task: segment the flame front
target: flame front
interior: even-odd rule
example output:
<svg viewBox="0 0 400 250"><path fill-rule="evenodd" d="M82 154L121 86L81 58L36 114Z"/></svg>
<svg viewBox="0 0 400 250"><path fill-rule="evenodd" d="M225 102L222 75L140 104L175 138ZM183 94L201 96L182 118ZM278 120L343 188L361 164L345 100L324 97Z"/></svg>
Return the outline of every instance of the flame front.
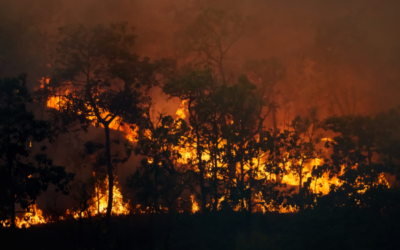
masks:
<svg viewBox="0 0 400 250"><path fill-rule="evenodd" d="M332 185L339 186L343 184L338 177L343 174L343 166L340 174L332 178L326 171L318 178L312 177L312 172L313 166L320 166L323 160L319 158L315 158L311 161L304 163L302 177L303 180L311 180L308 186L311 192L324 195L328 194ZM263 178L276 181L278 177L282 184L294 187L298 187L303 185L300 181L299 174L290 170L293 163L287 161L284 166L279 166L287 171L279 177L265 171L261 167L254 178L260 180ZM100 192L99 186L96 186L95 191L97 195L93 199L89 208L85 211L76 212L72 213L74 218L93 216L106 213L108 201L108 190L104 193ZM282 213L293 212L299 211L297 207L282 204L277 205L272 201L268 202L264 200L261 194L254 194L253 200L259 205L253 206L253 211L263 212L272 211L278 211ZM176 148L182 157L176 160L179 164L184 164L193 163L188 167L193 169L193 171L199 172L196 166L196 146L194 141L192 145L186 144ZM121 118L117 117L110 125L110 129L121 131L125 133L126 139L132 142L136 142L138 128L132 129L126 125L121 125ZM119 188L115 187L114 194L113 214L125 214L129 213L128 205L123 202ZM48 99L47 104L48 107L59 109L67 100L61 96L69 94L68 89L62 95ZM268 160L267 155L262 155L252 160L252 164L244 164L244 171L250 170L251 165L258 166L262 166L266 164ZM180 105L175 114L177 119L185 119L188 113L185 100L183 100ZM193 194L190 198L192 205L192 213L198 212L200 208ZM210 153L204 150L201 158L205 161L209 161L210 157ZM389 185L382 173L379 177L378 183L382 184ZM238 205L234 210L240 210L242 206L247 207L246 201L242 201L242 205ZM226 145L226 141L222 140L217 147L222 149ZM43 78L41 87L49 83L49 78ZM221 208L220 204L226 198L222 197L218 200L218 205L217 209ZM227 168L227 166L219 162L217 162L218 168ZM235 170L238 176L240 173L240 165L238 163ZM102 118L106 117L109 113L103 110L101 114ZM323 138L322 141L333 142L331 138ZM96 118L92 118L93 125L97 122ZM217 178L222 180L223 176L217 174ZM212 173L208 172L208 177L212 178ZM149 138L151 133L145 133Z"/></svg>
<svg viewBox="0 0 400 250"><path fill-rule="evenodd" d="M43 215L43 211L39 209L37 209L36 204L33 204L29 209L30 212L25 213L25 216L22 218L16 217L15 222L16 227L19 228L28 228L32 225L45 224L49 222L49 219L45 219ZM5 221L0 221L0 225L1 224L5 227L9 227L11 223L9 219Z"/></svg>
<svg viewBox="0 0 400 250"><path fill-rule="evenodd" d="M80 211L68 212L68 214L73 216L75 219L92 217L99 215L103 215L106 213L108 205L108 200L109 194L107 177L103 183L105 187L105 193L100 187L101 182L97 182L95 186L95 191L92 199L88 203L89 207ZM118 182L115 182L113 190L113 198L112 215L125 215L129 214L130 210L129 204L123 201L123 197L118 186Z"/></svg>
<svg viewBox="0 0 400 250"><path fill-rule="evenodd" d="M138 127L134 126L128 126L127 124L123 123L121 117L117 116L109 125L110 128L125 133L127 139L132 142L136 142ZM70 101L65 96L69 95L71 90L67 87L64 91L57 96L52 96L48 98L47 103L47 108L53 108L58 110ZM41 88L49 84L51 78L41 78ZM98 123L96 116L91 116L90 120L93 126ZM109 114L109 112L105 110L101 110L101 118L106 118ZM90 105L86 106L90 111L91 109ZM99 125L102 127L104 126L101 124Z"/></svg>

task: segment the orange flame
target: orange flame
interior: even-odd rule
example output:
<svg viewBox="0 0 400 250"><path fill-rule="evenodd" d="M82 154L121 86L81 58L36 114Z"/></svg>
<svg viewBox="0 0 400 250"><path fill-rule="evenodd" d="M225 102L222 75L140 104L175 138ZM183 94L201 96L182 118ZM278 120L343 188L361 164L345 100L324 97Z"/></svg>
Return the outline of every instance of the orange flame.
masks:
<svg viewBox="0 0 400 250"><path fill-rule="evenodd" d="M29 208L30 212L25 213L25 216L22 218L16 217L15 222L17 228L29 228L31 225L44 224L48 223L49 220L44 218L42 210L38 209L37 210L36 204L34 204ZM5 227L9 227L11 224L10 220L5 220L7 221L0 221L0 225L1 224Z"/></svg>
<svg viewBox="0 0 400 250"><path fill-rule="evenodd" d="M90 204L89 208L84 211L78 211L70 213L75 219L92 217L98 215L106 213L108 205L108 193L109 195L108 186L108 182L107 177L104 181L105 189L107 191L103 192L100 188L100 182L95 187L95 191L94 196L89 203ZM118 182L115 182L113 190L113 198L112 215L125 215L129 214L130 210L129 204L123 201L123 197L118 186Z"/></svg>
<svg viewBox="0 0 400 250"><path fill-rule="evenodd" d="M322 164L322 159L317 158L309 162L304 164L304 170L302 176L303 180L311 179L309 186L310 190L314 193L328 194L332 184L339 186L342 184L337 175L330 179L329 173L325 173L319 178L313 178L312 173L313 166L318 166ZM192 166L196 166L197 156L196 158L195 141L192 145L182 145L177 148L182 157L177 160L179 164L188 164L191 160ZM273 202L267 203L255 195L255 200L264 205L256 205L253 210L265 212L270 211L278 211L282 213L294 212L298 211L298 207L280 205L277 210ZM136 142L138 128L132 129L125 124L121 126L121 118L117 117L110 125L111 129L120 131L125 133L126 138L130 141ZM288 173L282 176L282 183L286 184L290 186L298 187L300 180L298 174L290 171L290 164L288 161L284 167ZM104 213L107 207L107 198L107 194L92 202L98 206L92 205L88 211L91 215L95 215ZM118 214L124 214L128 213L126 206L123 202L118 188L115 188L114 196L118 201L113 209L113 213ZM48 101L46 106L58 109L67 100L59 96L57 97L51 97ZM188 113L186 102L187 101L183 100L176 112L176 119L185 119ZM262 170L254 176L257 179L267 178L276 180L277 176ZM264 155L253 159L252 162L254 165L261 166L265 164L268 157ZM193 196L191 196L192 206L192 213L196 213L200 210L199 206ZM382 184L388 185L387 181L382 174L377 181ZM207 162L210 158L209 153L204 151L201 158ZM49 83L49 78L43 78L41 87ZM73 217L77 218L80 216L89 216L81 213L75 213ZM100 115L104 118L109 114L107 111L102 111ZM218 147L222 148L226 145L226 141L221 141ZM329 142L335 142L330 138L323 138L322 141ZM219 168L227 168L221 163L217 163ZM240 173L240 167L237 163L237 173ZM246 164L245 171L248 171L250 167ZM96 124L96 118L92 118L93 124ZM150 138L150 133L144 133ZM236 210L240 209L241 205L234 209ZM217 202L220 204L224 197ZM64 94L69 94L67 89ZM222 176L217 176L217 178L222 179ZM207 177L211 177L211 173L209 173ZM195 171L199 171L199 169L192 169ZM245 201L243 206L247 207ZM342 171L339 175L343 174L343 167ZM221 208L219 204L217 209ZM98 191L96 186L96 193Z"/></svg>

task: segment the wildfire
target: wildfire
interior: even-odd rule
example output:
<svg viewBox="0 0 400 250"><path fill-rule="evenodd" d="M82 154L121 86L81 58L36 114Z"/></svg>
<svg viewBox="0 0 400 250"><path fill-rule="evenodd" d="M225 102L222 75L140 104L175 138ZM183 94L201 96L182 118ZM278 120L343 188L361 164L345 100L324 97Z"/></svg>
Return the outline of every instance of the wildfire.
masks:
<svg viewBox="0 0 400 250"><path fill-rule="evenodd" d="M71 216L76 219L92 217L97 215L101 215L105 214L107 209L108 203L108 182L106 178L103 183L105 192L100 187L100 182L97 183L95 187L95 193L92 199L87 203L91 205L86 209L82 209L81 211L67 210L66 215ZM16 217L15 223L17 228L27 228L33 225L46 224L52 222L52 218L50 217L44 218L43 211L37 208L36 204L34 204L28 208L29 212L26 212L23 218ZM125 215L129 214L130 210L129 204L123 201L123 197L118 186L118 182L115 183L113 190L113 200L112 215ZM0 221L0 224L4 227L9 227L11 224L9 219L5 221ZM61 216L57 219L61 220L65 220L66 216Z"/></svg>
<svg viewBox="0 0 400 250"><path fill-rule="evenodd" d="M321 178L315 179L311 178L311 170L313 166L321 164L322 160L317 158L311 163L305 164L304 169L303 180L307 180L307 178L313 179L310 186L313 187L313 192L318 193L327 194L330 190L330 186L333 184L339 185L340 183L338 177L329 178L329 174L325 173ZM279 205L278 209L274 205L272 200L269 204L261 198L256 195L255 200L258 205L254 206L253 211L260 211L264 213L268 211L278 211L281 213L286 213L299 211L297 207ZM196 147L194 142L192 145L187 144L181 147L178 147L179 152L183 157L177 160L182 164L188 164L189 161L196 164ZM283 176L282 183L292 186L299 186L299 176L292 172L288 171L288 173ZM176 119L185 119L188 112L186 105L186 100L183 100L175 114L177 115ZM264 166L267 160L267 155L261 155L261 156L252 160L253 166ZM274 174L270 174L262 170L258 172L255 178L258 179L266 178L271 179L277 179ZM191 198L192 204L192 213L199 211L199 207L192 194ZM204 161L208 161L211 155L207 152L202 152L202 158ZM221 208L221 202L226 198L223 196L218 199L217 211ZM226 140L222 140L217 147L222 148L226 146ZM218 167L222 169L227 167L218 161ZM240 164L237 162L236 169L237 173L240 173ZM244 168L245 172L250 170L249 165L245 164ZM241 205L237 205L233 210L238 211L241 209ZM286 170L290 170L290 162L285 165ZM243 202L244 208L248 208L245 199ZM222 180L223 177L217 174L217 178ZM333 141L329 138L323 138L327 141ZM212 173L208 173L208 177L212 178ZM208 208L212 205L208 204ZM198 172L198 169L193 169ZM263 203L265 205L259 205Z"/></svg>
<svg viewBox="0 0 400 250"><path fill-rule="evenodd" d="M312 176L312 167L321 165L322 159L316 158L304 164L304 169L302 175L302 182L301 184L299 175L291 170L291 163L286 162L284 168L287 172L281 178L281 182L290 186L297 187L303 187L303 183L307 180L309 180L308 186L309 190L316 194L328 194L332 185L340 186L341 182L337 176L330 178L329 173L324 173L318 179ZM73 213L74 218L93 216L105 213L107 207L108 191L107 187L105 194L98 195L94 197L89 208L85 211ZM278 208L272 202L266 202L255 194L255 200L260 204L264 204L254 206L254 211L278 211L282 213L294 212L298 211L298 207L279 205ZM191 145L187 144L176 148L182 157L176 161L181 164L188 164L190 161L192 166L196 164L196 149L195 142ZM117 117L110 125L111 129L123 132L128 140L132 142L136 142L138 128L132 129L126 125L121 125L121 118ZM277 180L277 176L266 172L261 167L267 163L267 155L262 155L252 160L253 166L260 166L261 171L255 175L255 179L259 179L266 178L271 180ZM115 187L114 192L114 199L113 214L127 214L129 211L127 204L123 203L121 194L119 188ZM63 97L69 93L67 89L62 95L50 98L47 103L48 107L59 109L67 100ZM175 113L176 119L185 119L188 113L186 101L184 99ZM192 213L196 213L200 210L199 206L193 195L191 196L192 208ZM204 150L202 154L202 161L207 162L210 158L210 154ZM377 182L388 185L387 181L382 174ZM43 78L41 87L49 83L49 78ZM226 146L226 141L222 140L217 147L222 148ZM110 113L104 110L101 113L101 117L104 118ZM323 138L322 141L327 142L333 142L332 138ZM227 168L226 164L218 163L218 168ZM250 168L250 164L245 164L244 168L247 172ZM240 173L240 165L237 163L237 173ZM95 193L99 194L99 188L97 185ZM92 118L93 124L96 124L96 118ZM212 177L212 173L208 173L208 177ZM220 204L224 197L217 202ZM145 135L151 137L150 132ZM218 179L222 179L222 176L217 176ZM235 210L241 209L239 205ZM199 171L199 169L192 169L195 171ZM246 208L246 202L243 202Z"/></svg>
<svg viewBox="0 0 400 250"><path fill-rule="evenodd" d="M67 216L71 216L76 219L96 216L106 214L108 203L108 182L106 177L103 183L99 181L95 183L95 189L91 199L87 202L88 207L83 208L79 211L71 211L67 210ZM302 175L302 181L308 180L308 186L309 190L316 194L320 194L324 195L329 193L331 185L339 186L343 184L338 177L343 174L343 166L341 173L337 176L330 178L329 173L324 173L318 178L312 177L312 171L313 167L322 165L322 159L316 158L311 161L304 163ZM43 211L38 209L34 203L25 214L23 218L16 218L16 227L21 228L27 228L33 225L51 223L51 217L47 218L43 217ZM261 194L254 194L253 200L257 204L253 208L253 212L279 211L281 213L290 213L297 212L299 207L281 204L275 204L274 201L266 202L263 198ZM113 200L112 215L125 215L129 214L131 210L128 203L124 202L117 182L116 181L113 190ZM128 140L132 142L136 142L138 127L132 128L122 123L122 119L118 116L110 125L111 129L123 132ZM181 164L196 163L196 156L195 143L192 145L183 145L177 148L182 157L176 161ZM303 183L300 183L300 175L290 170L292 163L286 162L283 168L287 170L285 175L281 176L281 182L290 186L297 187L304 187ZM70 90L66 88L65 92L58 96L49 98L46 105L51 108L60 109L67 101L66 97ZM245 164L244 170L248 172L252 166L264 166L267 162L268 157L264 154L252 160L252 164ZM184 99L176 112L176 119L185 119L187 115L186 101ZM254 177L256 179L263 179L277 180L277 176L261 169ZM193 194L190 197L192 213L196 213L201 210ZM389 186L384 174L380 174L377 181L373 185L379 184ZM233 209L238 212L242 208L247 209L248 205L245 199ZM205 151L202 154L202 158L206 163L210 158L209 152ZM136 208L141 213L154 212L147 208L142 210L139 204ZM41 82L41 88L50 83L48 78L43 78ZM225 200L225 196L218 199L217 210L221 209L221 202ZM10 226L10 220L0 221L4 227ZM217 147L222 148L226 146L226 141L222 140ZM104 110L100 113L103 119L110 113ZM226 168L227 166L222 163L218 162L218 168ZM334 142L331 138L323 138L322 141L329 142ZM240 164L237 162L236 171L240 173ZM367 186L365 189L357 191L360 193L366 192ZM159 211L167 211L166 208L160 207ZM64 220L66 217L60 215L59 220ZM95 116L92 120L93 124L97 122ZM150 137L151 133L146 131L145 135ZM212 177L212 173L207 173L208 177ZM217 175L217 179L222 179L222 176ZM181 207L178 212L183 212ZM360 179L355 183L361 183ZM149 158L149 163L153 160ZM199 171L197 168L192 170Z"/></svg>
<svg viewBox="0 0 400 250"><path fill-rule="evenodd" d="M92 217L98 215L106 213L108 204L108 193L109 195L108 186L109 188L107 178L102 182L105 187L103 192L101 187L101 183L97 182L95 187L95 191L91 200L88 202L89 206L87 209L83 209L80 211L72 212L68 213L73 216L75 219ZM123 201L123 197L118 186L118 182L115 182L113 190L113 200L112 215L127 215L130 211L129 204Z"/></svg>
<svg viewBox="0 0 400 250"><path fill-rule="evenodd" d="M116 117L109 125L111 129L119 131L125 133L127 139L132 142L136 141L137 135L138 127L134 126L133 129L129 126L123 123L121 117ZM66 96L72 91L67 87L63 93L59 93L59 95L50 97L47 101L47 107L57 109L59 109L69 102L68 98ZM40 87L42 88L50 82L50 78L42 78ZM101 118L106 118L110 113L105 110L101 110ZM93 125L97 124L97 119L94 115L90 118ZM91 109L90 105L87 105L88 108ZM100 125L102 128L103 126L101 123Z"/></svg>
<svg viewBox="0 0 400 250"><path fill-rule="evenodd" d="M340 180L335 176L331 178L329 177L329 173L325 173L319 178L313 178L311 173L313 166L317 166L321 165L322 159L316 158L310 163L304 164L304 170L302 178L304 182L304 180L311 179L310 187L314 193L319 194L317 193L321 193L324 195L328 194L330 190L331 185L333 184L340 187L341 184ZM299 186L300 177L295 173L289 171L289 173L284 175L281 182L294 186ZM286 169L290 169L289 163L286 167Z"/></svg>
<svg viewBox="0 0 400 250"><path fill-rule="evenodd" d="M192 212L193 214L199 211L200 209L198 205L198 204L194 198L195 198L194 195L191 195L192 208Z"/></svg>
<svg viewBox="0 0 400 250"><path fill-rule="evenodd" d="M176 112L175 114L176 114L178 118L184 119L186 118L186 114L184 113L188 112L186 110L186 105L185 107L186 101L187 100L183 100L180 105L180 106Z"/></svg>
<svg viewBox="0 0 400 250"><path fill-rule="evenodd" d="M28 228L32 225L43 224L45 224L49 222L49 220L44 218L42 210L38 209L37 210L36 204L34 204L29 208L29 212L25 213L25 216L22 218L16 217L15 222L17 228ZM5 220L7 221L0 221L0 225L1 224L5 227L9 227L11 223L10 224L10 220Z"/></svg>

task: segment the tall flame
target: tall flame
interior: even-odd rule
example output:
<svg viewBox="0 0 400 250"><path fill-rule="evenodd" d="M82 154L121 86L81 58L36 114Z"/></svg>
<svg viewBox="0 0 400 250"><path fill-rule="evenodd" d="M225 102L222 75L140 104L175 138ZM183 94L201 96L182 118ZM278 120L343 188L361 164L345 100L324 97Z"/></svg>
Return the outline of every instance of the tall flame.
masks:
<svg viewBox="0 0 400 250"><path fill-rule="evenodd" d="M108 187L108 183L107 178L104 180L105 192L102 191L100 187L100 182L96 182L95 191L93 197L89 202L89 208L82 211L69 212L75 219L82 218L92 217L98 215L105 214L107 210L108 204L108 193L109 195ZM115 182L113 190L113 198L112 215L125 215L129 214L130 210L129 204L123 201L123 197L118 186L118 182Z"/></svg>
<svg viewBox="0 0 400 250"><path fill-rule="evenodd" d="M320 193L324 195L329 193L332 184L340 187L341 183L337 175L330 179L329 173L325 173L319 178L313 178L312 173L313 166L318 166L322 164L322 159L317 158L309 162L304 164L304 170L302 176L302 180L310 179L309 188L314 193ZM278 211L282 213L292 212L296 212L299 208L290 206L279 205L277 210L272 201L268 203L261 198L257 198L257 193L254 198L259 204L264 203L264 206L258 205L254 206L254 211ZM193 145L183 145L177 148L182 157L177 161L182 164L186 164L190 161L196 165L196 153L194 142ZM110 125L111 129L121 131L125 133L126 137L129 141L136 141L138 128L132 129L126 125L121 126L121 118L117 117ZM105 213L107 206L107 201L108 195L104 194L101 198L97 197L95 201L93 199L91 207L85 212L93 216L99 214ZM288 174L283 175L281 180L283 184L298 187L300 183L300 179L299 175L290 170L291 165L287 162L283 167L287 170ZM116 187L114 196L118 200L113 208L113 213L118 214L127 214L128 210L122 200L122 196ZM46 106L58 109L66 100L59 96L57 97L51 97L48 101ZM188 112L185 99L183 100L176 112L176 119L185 119ZM262 170L254 177L257 179L267 178L276 180L277 176ZM261 157L253 159L253 164L260 166L264 165L267 161L267 157ZM200 210L197 202L193 196L191 196L192 208L192 212L195 213ZM385 176L380 175L378 182L383 184L388 185ZM210 154L204 151L202 157L204 161L210 160ZM82 212L73 214L75 218L88 215ZM43 78L41 87L49 83L49 78ZM226 141L221 141L218 147L222 148L226 146ZM107 110L101 113L102 118L108 115ZM218 168L225 168L227 167L218 162ZM328 141L333 142L331 138L323 138L322 141ZM237 173L240 173L240 167L237 163ZM249 166L245 166L245 171L249 171ZM219 205L224 197L218 200ZM93 123L96 123L96 118L93 118ZM217 178L222 179L223 177L218 175ZM69 94L67 89L64 94ZM247 206L244 201L243 203L245 207ZM240 206L234 209L239 210ZM343 167L342 171L339 175L343 174ZM208 177L212 177L210 172ZM200 171L195 168L194 171ZM98 192L98 186L95 191ZM151 136L149 133L147 136Z"/></svg>

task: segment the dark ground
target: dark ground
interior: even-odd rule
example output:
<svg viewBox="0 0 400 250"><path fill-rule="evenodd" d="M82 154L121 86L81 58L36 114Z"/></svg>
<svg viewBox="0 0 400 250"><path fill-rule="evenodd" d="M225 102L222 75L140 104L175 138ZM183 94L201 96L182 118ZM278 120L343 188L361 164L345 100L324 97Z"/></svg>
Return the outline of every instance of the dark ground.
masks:
<svg viewBox="0 0 400 250"><path fill-rule="evenodd" d="M114 217L111 228L107 230L101 218L93 219L90 224L88 220L81 222L70 220L32 227L27 229L18 229L14 231L8 228L0 229L0 239L5 249L27 249L31 250L40 249L59 249L161 249L198 250L227 249L294 249L298 250L315 249L399 249L400 243L400 220L397 212L390 215L378 213L374 214L368 211L340 211L332 212L314 211L302 212L295 214L285 214L269 213L264 215L260 214L252 214L251 224L244 213L219 211L214 213L190 215L186 214L180 214L172 215L169 225L167 214L154 215L153 220L150 214L137 214L126 216Z"/></svg>

